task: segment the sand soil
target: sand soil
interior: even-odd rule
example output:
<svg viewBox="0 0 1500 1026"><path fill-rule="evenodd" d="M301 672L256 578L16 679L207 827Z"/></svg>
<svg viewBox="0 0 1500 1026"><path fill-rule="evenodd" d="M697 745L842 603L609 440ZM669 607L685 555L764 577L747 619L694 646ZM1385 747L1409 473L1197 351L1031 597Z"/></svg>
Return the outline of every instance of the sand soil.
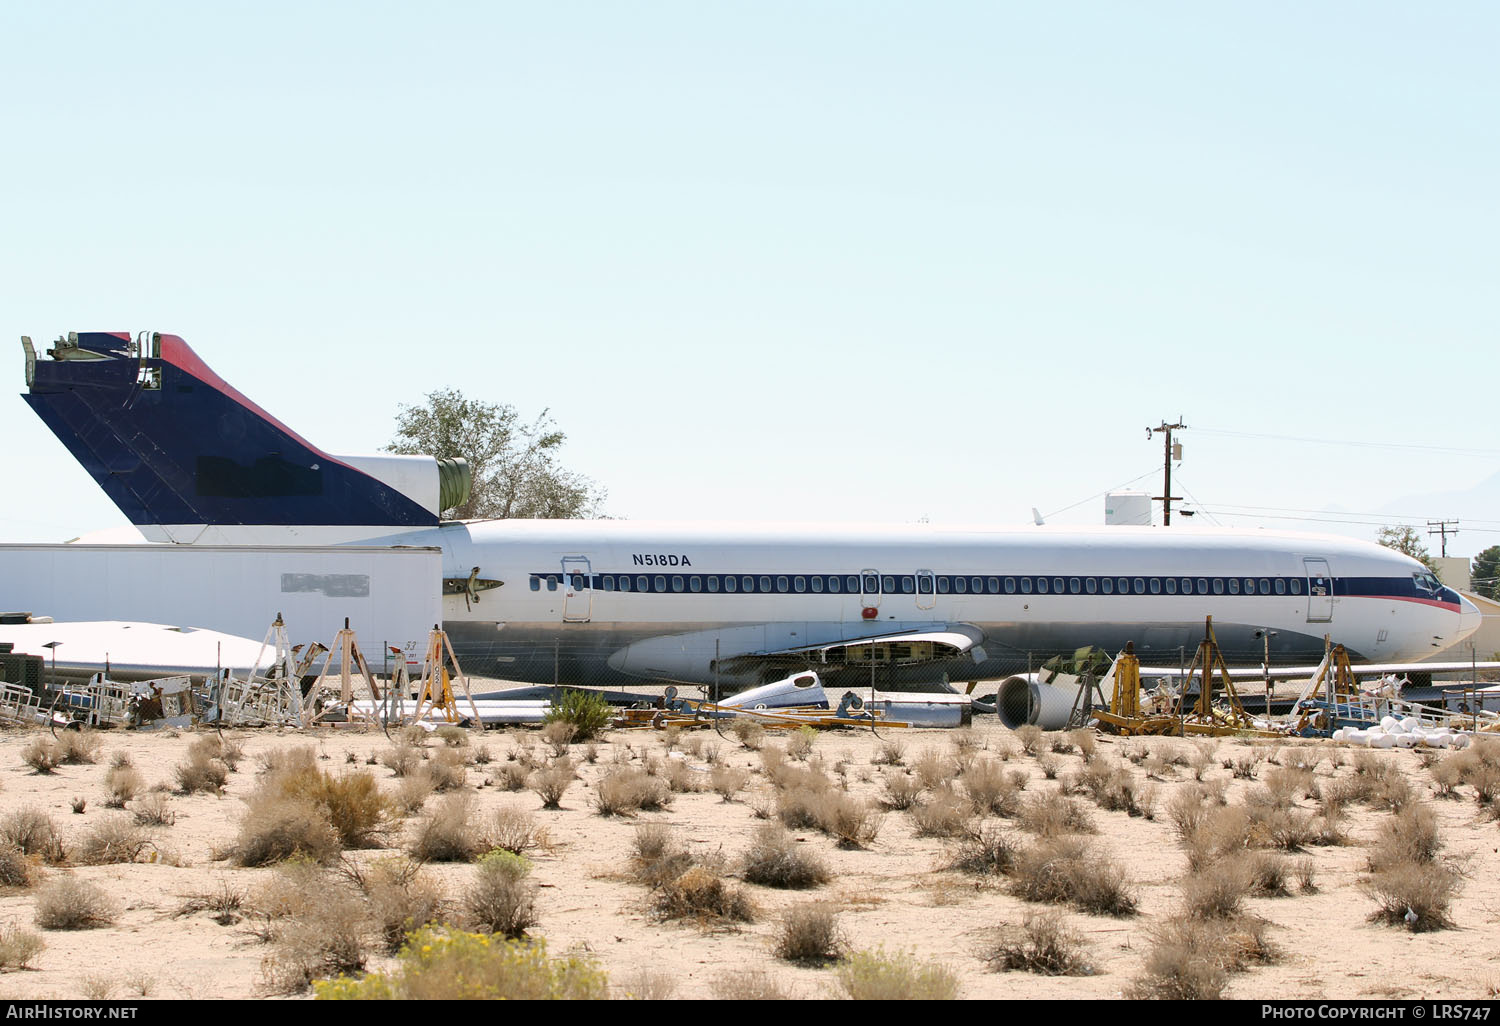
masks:
<svg viewBox="0 0 1500 1026"><path fill-rule="evenodd" d="M1182 915L1188 859L1169 811L1175 796L1206 783L1233 806L1257 801L1269 775L1299 758L1310 761L1315 790L1357 776L1356 758L1392 764L1439 824L1443 859L1463 872L1450 928L1418 933L1368 921L1375 904L1363 891L1372 845L1392 812L1375 801L1352 801L1341 821L1346 843L1293 850L1290 895L1247 898L1244 911L1263 920L1279 960L1231 975L1227 994L1242 998L1474 998L1492 996L1500 984L1500 829L1465 785L1443 799L1419 751L1359 752L1327 742L1099 738L1092 758L1127 774L1152 807L1150 816L1101 808L1081 786L1074 797L1097 831L1086 835L1102 872L1118 866L1138 902L1138 915L1122 919L1057 905L1096 971L1088 976L1054 977L991 969L983 956L998 930L1041 908L1014 895L1012 880L950 869L956 839L923 835L912 812L885 808L876 837L862 848L842 847L817 828L793 829L794 844L826 862L832 881L804 892L740 883L757 911L752 923L664 922L651 913L650 888L631 877L630 862L638 823L668 822L689 851L720 858L731 879L756 829L776 815L778 794L763 751L784 748L788 738L770 734L759 752L714 731L615 730L567 752L579 775L553 811L531 790L505 790L499 771L510 762L545 764L554 755L537 730L516 729L475 736L461 747L463 786L478 818L508 806L532 815L542 843L529 853L539 888L535 928L554 954L575 949L595 957L615 987L683 998L713 998L727 979L767 971L799 997L834 994L834 970L784 963L772 951L784 911L814 898L835 903L849 947L907 951L956 973L965 998L1117 997L1141 975L1154 931ZM246 998L274 991L265 969L274 931L252 911L278 869L239 867L228 857L269 754L312 745L321 766L334 773L368 772L393 795L403 782L379 759L393 744L380 730L234 731L225 737L244 751L221 793L178 793L176 769L208 731L100 733L97 761L35 773L22 753L43 731L9 731L0 736L0 820L30 808L53 819L69 852L81 851L88 834L110 819L130 820L151 792L108 809L110 764L125 757L167 807L169 823L145 827L151 842L135 863L45 866L38 885L0 892L0 923L37 932L46 945L25 967L0 973L0 997ZM817 736L807 762L857 799L877 804L888 798L885 776L923 768L941 788L969 760L992 760L1025 776L1025 797L1057 801L1059 788L1082 773L1086 758L1078 750L1027 756L1018 737L989 718L964 731L828 731ZM711 790L677 793L668 809L605 817L595 807L600 780L625 766L663 768L679 759L693 772L682 779L706 784L712 765L742 768L748 783L728 802ZM38 895L47 882L69 876L98 885L119 905L115 922L92 930L43 929L35 924ZM403 854L423 813L395 819L382 848L349 852L362 865ZM433 863L425 871L456 899L475 872L469 864ZM964 828L1004 832L1022 847L1034 841L1016 818L991 815L973 818ZM217 893L244 897L243 908L219 922L198 898ZM1301 792L1289 800L1293 812L1318 813L1317 799ZM370 970L395 964L371 942ZM433 759L446 745L432 737L421 752ZM330 886L328 900L355 901L348 891ZM1304 894L1295 879L1310 874L1316 889Z"/></svg>

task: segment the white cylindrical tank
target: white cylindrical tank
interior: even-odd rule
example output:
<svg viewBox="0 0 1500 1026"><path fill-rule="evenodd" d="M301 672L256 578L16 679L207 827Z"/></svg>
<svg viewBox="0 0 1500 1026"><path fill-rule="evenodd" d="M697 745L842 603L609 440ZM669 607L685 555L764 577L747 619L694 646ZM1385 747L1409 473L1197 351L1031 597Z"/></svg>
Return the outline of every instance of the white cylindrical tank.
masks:
<svg viewBox="0 0 1500 1026"><path fill-rule="evenodd" d="M1037 681L1034 675L1018 675L1007 678L1000 683L996 698L996 708L1001 724L1011 729L1027 725L1036 725L1045 730L1058 730L1066 727L1076 696L1076 692L1063 690Z"/></svg>
<svg viewBox="0 0 1500 1026"><path fill-rule="evenodd" d="M1149 492L1141 491L1121 491L1107 493L1105 507L1105 525L1123 525L1150 526L1152 522L1152 500Z"/></svg>

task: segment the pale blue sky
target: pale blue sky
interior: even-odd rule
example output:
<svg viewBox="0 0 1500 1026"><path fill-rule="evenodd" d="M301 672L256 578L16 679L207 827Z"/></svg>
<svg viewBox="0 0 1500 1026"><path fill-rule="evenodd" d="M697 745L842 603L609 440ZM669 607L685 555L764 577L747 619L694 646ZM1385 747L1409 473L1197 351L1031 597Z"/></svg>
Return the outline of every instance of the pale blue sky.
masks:
<svg viewBox="0 0 1500 1026"><path fill-rule="evenodd" d="M160 330L183 335L214 369L313 441L335 452L371 451L389 441L397 403L446 385L532 413L549 406L569 438L564 462L609 487L609 512L634 518L1015 521L1061 509L1160 466L1160 445L1143 428L1182 415L1190 426L1178 481L1223 523L1299 527L1247 506L1465 518L1455 554L1500 542L1500 447L1488 402L1496 380L1498 8L1491 4L1273 3L697 3L79 4L0 8L3 233L1 393L23 390L19 335L45 342L68 330ZM7 477L27 481L21 500L0 499L0 539L53 540L124 521L15 395L0 402ZM1466 452L1311 444L1210 431L1463 448ZM1059 514L1058 521L1098 522L1102 498Z"/></svg>

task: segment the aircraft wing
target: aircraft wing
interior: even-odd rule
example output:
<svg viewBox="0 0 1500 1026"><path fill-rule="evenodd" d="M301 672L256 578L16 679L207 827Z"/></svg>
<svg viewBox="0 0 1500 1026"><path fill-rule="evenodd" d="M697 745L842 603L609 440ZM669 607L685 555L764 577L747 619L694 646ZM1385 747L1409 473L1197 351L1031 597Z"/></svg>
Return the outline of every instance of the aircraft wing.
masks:
<svg viewBox="0 0 1500 1026"><path fill-rule="evenodd" d="M886 661L893 663L923 662L935 659L948 659L963 653L971 653L977 662L987 657L978 644L983 635L976 629L963 624L935 629L897 632L779 649L743 653L729 659L725 663L756 662L793 665L842 664L850 649L860 649L879 646L888 648Z"/></svg>

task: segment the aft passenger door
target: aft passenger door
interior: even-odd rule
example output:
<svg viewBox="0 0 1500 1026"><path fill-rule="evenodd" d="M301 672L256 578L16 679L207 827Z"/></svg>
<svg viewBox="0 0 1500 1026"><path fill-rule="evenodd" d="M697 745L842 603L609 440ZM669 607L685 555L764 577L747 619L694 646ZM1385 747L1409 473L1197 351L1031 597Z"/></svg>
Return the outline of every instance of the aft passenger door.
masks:
<svg viewBox="0 0 1500 1026"><path fill-rule="evenodd" d="M878 614L881 598L880 572L873 569L863 569L860 574L861 603L864 610L875 610L874 614L865 618L872 618Z"/></svg>
<svg viewBox="0 0 1500 1026"><path fill-rule="evenodd" d="M563 557L562 562L564 596L562 618L564 622L588 622L591 618L592 589L591 584L591 565L588 557Z"/></svg>
<svg viewBox="0 0 1500 1026"><path fill-rule="evenodd" d="M1315 558L1304 558L1307 579L1308 597L1307 622L1331 622L1333 607L1333 592L1332 581L1329 565L1326 560Z"/></svg>

